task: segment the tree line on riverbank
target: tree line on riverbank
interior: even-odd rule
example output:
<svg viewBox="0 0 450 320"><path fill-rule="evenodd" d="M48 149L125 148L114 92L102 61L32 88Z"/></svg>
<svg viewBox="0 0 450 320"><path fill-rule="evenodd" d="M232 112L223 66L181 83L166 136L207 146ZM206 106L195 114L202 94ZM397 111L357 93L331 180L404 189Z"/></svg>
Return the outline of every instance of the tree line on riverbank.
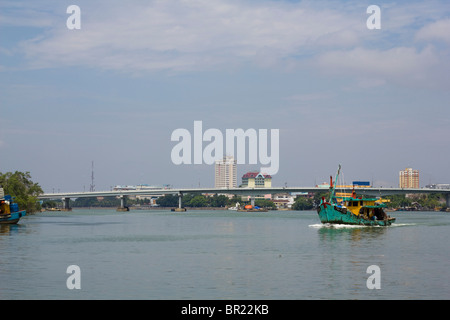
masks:
<svg viewBox="0 0 450 320"><path fill-rule="evenodd" d="M383 199L387 200L386 205L388 209L407 210L432 210L430 211L440 210L445 211L446 207L445 198L442 194L436 193L425 195L416 195L412 197L408 197L401 195L386 196ZM230 198L224 195L219 195L207 196L200 194L191 193L182 195L182 207L200 207L205 208L209 207L214 208L235 206L237 202L242 206L250 203L250 200L243 200L237 196ZM120 204L120 199L113 197L105 197L100 200L96 198L79 198L71 201L70 207L118 207ZM312 196L298 196L295 200L291 210L314 210L320 202L322 196L328 197L328 193L317 193ZM156 204L160 207L178 207L178 196L169 194L156 199ZM272 209L276 209L276 205L273 201L266 199L255 199L256 206ZM127 199L127 206L143 206L150 205L150 200L146 199ZM46 200L42 206L45 208L62 206L61 202Z"/></svg>
<svg viewBox="0 0 450 320"><path fill-rule="evenodd" d="M240 197L235 196L230 198L224 195L219 195L207 196L197 193L189 193L182 196L182 207L189 207L206 208L208 207L215 208L235 206L237 202L243 205L248 203L251 201L242 201ZM70 207L119 207L121 200L115 197L104 197L100 199L94 198L80 198L70 201ZM156 199L156 204L160 207L178 207L178 195L167 194ZM150 199L137 199L127 198L126 203L127 206L150 206ZM271 209L275 209L276 207L272 201L264 199L256 199L255 205ZM62 205L62 201L56 201L48 200L43 203L43 207L48 208L58 207Z"/></svg>
<svg viewBox="0 0 450 320"><path fill-rule="evenodd" d="M383 197L390 201L386 204L388 208L393 209L417 210L432 211L438 210L443 211L447 211L446 200L444 194L436 192L438 193L422 194L415 194L407 196L403 195L394 195Z"/></svg>
<svg viewBox="0 0 450 320"><path fill-rule="evenodd" d="M219 195L215 194L212 196L207 196L200 194L192 193L182 195L182 207L230 207L235 206L237 202L242 206L246 204L250 203L250 200L242 200L240 196L235 195L230 198L224 195ZM178 207L178 195L174 195L168 194L157 199L156 202L159 206L164 207ZM276 208L275 204L271 201L266 199L255 199L255 205L261 207L272 209Z"/></svg>
<svg viewBox="0 0 450 320"><path fill-rule="evenodd" d="M39 184L32 181L30 172L22 172L16 171L14 172L8 172L4 173L0 172L0 187L3 187L5 195L7 194L13 196L14 200L22 210L26 210L29 214L40 210L41 208L39 201L37 197L44 192L43 191Z"/></svg>
<svg viewBox="0 0 450 320"><path fill-rule="evenodd" d="M434 211L438 210L443 211L447 210L445 196L441 193L431 193L429 194L398 195L385 196L382 200L386 200L385 204L388 209L397 210L415 210ZM295 210L313 210L320 202L321 197L324 196L328 199L328 193L317 193L312 197L304 197L300 196L296 198L292 208Z"/></svg>
<svg viewBox="0 0 450 320"><path fill-rule="evenodd" d="M44 193L39 184L32 181L30 172L22 172L17 171L13 172L0 173L0 186L4 188L4 193L13 196L21 209L25 209L28 213L32 213L41 210L40 202L38 196ZM441 193L436 192L429 194L418 194L410 196L398 195L387 196L383 198L390 201L385 204L391 209L422 210L447 210L445 196ZM242 200L240 196L235 195L230 198L224 195L219 195L207 196L197 193L191 193L182 195L182 207L226 207L235 206L237 202L243 205L250 203L250 200ZM71 201L71 207L118 207L120 204L120 199L113 197L104 197L103 199L91 198L79 198ZM328 192L317 193L312 196L297 196L292 207L293 210L313 210L320 202L322 196L328 197ZM174 195L168 194L157 199L156 202L160 207L178 207L178 195ZM275 209L276 207L273 201L266 199L255 199L255 205L266 208ZM149 205L151 200L145 199L127 199L127 205ZM61 205L61 202L48 200L43 202L43 208L57 207Z"/></svg>

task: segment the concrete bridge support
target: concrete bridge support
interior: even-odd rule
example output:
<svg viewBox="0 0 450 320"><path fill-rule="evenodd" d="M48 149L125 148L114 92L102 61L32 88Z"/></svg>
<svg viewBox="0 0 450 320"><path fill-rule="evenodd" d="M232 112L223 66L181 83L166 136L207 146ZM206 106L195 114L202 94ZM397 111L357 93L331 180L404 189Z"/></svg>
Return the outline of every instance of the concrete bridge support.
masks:
<svg viewBox="0 0 450 320"><path fill-rule="evenodd" d="M70 198L63 198L63 210L66 211L70 211L73 209L71 208L70 207Z"/></svg>
<svg viewBox="0 0 450 320"><path fill-rule="evenodd" d="M178 211L176 212L186 211L186 208L183 208L182 205L182 199L183 195L182 192L179 192L178 195L178 206L177 208L173 208L172 211Z"/></svg>
<svg viewBox="0 0 450 320"><path fill-rule="evenodd" d="M446 206L448 210L450 207L450 193L446 193Z"/></svg>
<svg viewBox="0 0 450 320"><path fill-rule="evenodd" d="M126 197L125 195L121 195L120 197L119 195L120 201L120 205L117 209L117 211L129 211L129 207L126 204Z"/></svg>
<svg viewBox="0 0 450 320"><path fill-rule="evenodd" d="M255 196L251 196L251 200L250 198L251 202L252 207L256 206L255 205Z"/></svg>

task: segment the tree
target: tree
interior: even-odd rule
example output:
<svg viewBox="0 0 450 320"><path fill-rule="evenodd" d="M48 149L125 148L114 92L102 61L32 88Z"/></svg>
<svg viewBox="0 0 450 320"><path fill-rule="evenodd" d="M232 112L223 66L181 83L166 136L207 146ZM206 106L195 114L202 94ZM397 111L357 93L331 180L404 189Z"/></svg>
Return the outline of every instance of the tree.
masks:
<svg viewBox="0 0 450 320"><path fill-rule="evenodd" d="M269 209L275 209L276 207L275 203L272 201L268 199L255 199L255 206L256 206Z"/></svg>
<svg viewBox="0 0 450 320"><path fill-rule="evenodd" d="M397 194L395 195L390 195L383 198L390 200L387 204L388 208L392 208L410 207L413 201L405 196L404 194Z"/></svg>
<svg viewBox="0 0 450 320"><path fill-rule="evenodd" d="M292 207L295 210L309 210L313 209L314 205L313 201L312 199L301 196L298 196L295 200L295 201Z"/></svg>
<svg viewBox="0 0 450 320"><path fill-rule="evenodd" d="M99 200L99 199L95 197L90 197L92 198L77 198L71 206L76 207L116 207L120 206L120 201L121 200L116 197L104 197L103 199ZM127 202L129 205L133 202L130 198Z"/></svg>
<svg viewBox="0 0 450 320"><path fill-rule="evenodd" d="M164 207L174 207L178 206L178 195L168 194L166 195L165 195L156 199L156 202L159 206Z"/></svg>
<svg viewBox="0 0 450 320"><path fill-rule="evenodd" d="M228 197L224 195L220 195L214 194L210 199L210 206L213 207L223 207L227 206L228 202Z"/></svg>
<svg viewBox="0 0 450 320"><path fill-rule="evenodd" d="M204 195L195 195L190 201L189 206L192 207L204 207L208 206L208 202Z"/></svg>
<svg viewBox="0 0 450 320"><path fill-rule="evenodd" d="M40 205L37 197L44 192L43 191L39 184L32 181L31 178L30 172L21 172L17 171L13 173L11 171L4 174L0 173L0 185L3 186L5 194L8 194L15 198L14 200L18 205L20 209L25 210L29 213L32 213L40 210Z"/></svg>

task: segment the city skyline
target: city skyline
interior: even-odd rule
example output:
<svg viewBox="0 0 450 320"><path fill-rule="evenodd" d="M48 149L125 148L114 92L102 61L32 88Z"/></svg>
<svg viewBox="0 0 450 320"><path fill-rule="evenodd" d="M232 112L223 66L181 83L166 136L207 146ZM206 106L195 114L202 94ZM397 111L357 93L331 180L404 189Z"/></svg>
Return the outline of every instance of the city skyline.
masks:
<svg viewBox="0 0 450 320"><path fill-rule="evenodd" d="M171 152L177 142L171 141L171 134L180 127L193 132L193 121L202 121L203 132L209 129L224 133L230 129L279 130L279 168L272 181L274 186L310 186L326 182L341 163L345 181L372 181L375 186L394 187L398 185L398 171L411 167L420 170L420 185L450 183L449 157L450 131L450 58L450 3L446 1L377 2L381 12L380 29L369 29L367 8L374 3L357 1L224 0L162 1L115 3L108 1L15 1L5 0L0 5L0 171L29 171L46 192L88 190L91 183L91 165L95 162L95 189L108 191L111 186L144 184L186 187L214 185L214 164L173 164ZM80 29L68 29L68 7L75 4L80 8ZM264 167L264 163L250 164L247 157L246 162L237 166L237 176ZM213 142L203 140L203 148Z"/></svg>

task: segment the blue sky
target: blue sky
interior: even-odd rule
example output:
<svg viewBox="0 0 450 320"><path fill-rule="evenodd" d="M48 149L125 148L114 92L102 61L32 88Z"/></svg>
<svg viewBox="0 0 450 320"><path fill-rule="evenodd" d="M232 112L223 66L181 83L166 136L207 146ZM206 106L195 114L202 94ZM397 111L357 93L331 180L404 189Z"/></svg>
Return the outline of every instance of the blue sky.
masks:
<svg viewBox="0 0 450 320"><path fill-rule="evenodd" d="M208 187L214 185L214 167L209 165L174 165L170 157L172 148L171 133L179 127L193 132L194 120L202 120L204 129L280 129L280 167L273 179L274 186L309 186L326 181L342 163L345 181L369 180L378 186L398 186L398 170L411 167L420 171L421 185L432 183L450 183L450 89L450 3L446 1L260 1L249 0L143 1L4 1L0 5L0 171L29 171L47 192L89 190L92 160L95 166L96 190L107 190L118 184L170 184L176 187ZM74 3L81 8L81 30L68 30L66 8ZM381 7L381 30L369 30L366 25L368 6L373 4ZM248 169L259 169L259 165L238 166L238 180Z"/></svg>

